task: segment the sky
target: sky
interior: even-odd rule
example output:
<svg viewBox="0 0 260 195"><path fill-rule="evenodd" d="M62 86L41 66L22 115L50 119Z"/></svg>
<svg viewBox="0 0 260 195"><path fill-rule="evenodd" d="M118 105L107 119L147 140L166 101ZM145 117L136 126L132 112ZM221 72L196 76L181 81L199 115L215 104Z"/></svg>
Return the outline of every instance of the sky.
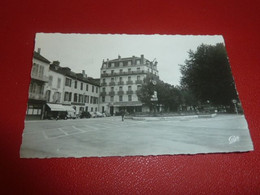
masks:
<svg viewBox="0 0 260 195"><path fill-rule="evenodd" d="M185 60L188 59L188 50L196 51L197 47L202 44L207 44L214 45L217 43L224 43L224 38L220 35L211 36L173 35L137 35L115 34L72 34L50 33L37 33L35 41L35 52L39 48L41 48L41 55L48 59L50 61L60 61L60 66L65 67L69 67L73 72L80 73L84 70L88 76L95 78L100 78L100 70L103 60L109 59L110 60L118 58L118 54L122 58L136 56L140 57L143 54L145 58L151 61L156 59L158 63L157 67L159 71L159 75L160 79L167 83L174 85L179 85L181 75L180 70L180 64L184 64Z"/></svg>

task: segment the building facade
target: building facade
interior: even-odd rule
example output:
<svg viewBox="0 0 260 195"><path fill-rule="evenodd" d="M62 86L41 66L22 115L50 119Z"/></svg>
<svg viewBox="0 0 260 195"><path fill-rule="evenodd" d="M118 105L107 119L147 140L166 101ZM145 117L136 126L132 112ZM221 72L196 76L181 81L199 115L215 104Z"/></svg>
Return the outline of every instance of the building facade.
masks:
<svg viewBox="0 0 260 195"><path fill-rule="evenodd" d="M70 68L66 67L61 67L59 61L55 61L50 65L49 74L49 81L45 88L46 101L50 104L47 105L55 110L60 109L60 111L65 110L69 112L74 111L77 116L84 111L93 112L98 111L99 84L99 80L97 81L86 75L84 70L82 73L77 73L73 72ZM63 105L58 108L57 106L58 104ZM52 105L56 103L57 105Z"/></svg>
<svg viewBox="0 0 260 195"><path fill-rule="evenodd" d="M118 112L122 110L126 110L128 112L141 112L150 111L147 107L140 102L137 96L136 91L141 88L144 79L149 73L157 77L159 76L157 68L157 61L150 61L145 58L143 54L141 57L136 57L134 56L126 58L121 58L119 55L117 59L103 61L101 69L100 90L100 112L107 112L113 115Z"/></svg>
<svg viewBox="0 0 260 195"><path fill-rule="evenodd" d="M48 82L48 72L50 63L47 59L40 55L40 49L38 52L34 52L33 57L33 63L31 73L31 80L29 88L28 102L27 105L26 118L27 120L34 119L43 119L45 110L46 98L45 100L44 89L45 87Z"/></svg>

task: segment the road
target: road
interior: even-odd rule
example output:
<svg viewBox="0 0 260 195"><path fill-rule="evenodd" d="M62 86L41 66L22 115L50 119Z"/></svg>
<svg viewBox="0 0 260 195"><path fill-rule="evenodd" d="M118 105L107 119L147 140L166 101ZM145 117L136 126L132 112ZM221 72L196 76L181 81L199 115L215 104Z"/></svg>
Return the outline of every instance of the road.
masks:
<svg viewBox="0 0 260 195"><path fill-rule="evenodd" d="M253 150L253 146L251 140L246 121L242 115L218 115L213 118L199 118L195 119L185 118L171 119L155 121L139 121L128 119L122 122L120 117L113 117L89 119L62 120L26 121L22 139L22 144L20 152L20 156L24 158L40 158L61 157L120 156L145 155L191 154L202 153L211 153L245 151Z"/></svg>

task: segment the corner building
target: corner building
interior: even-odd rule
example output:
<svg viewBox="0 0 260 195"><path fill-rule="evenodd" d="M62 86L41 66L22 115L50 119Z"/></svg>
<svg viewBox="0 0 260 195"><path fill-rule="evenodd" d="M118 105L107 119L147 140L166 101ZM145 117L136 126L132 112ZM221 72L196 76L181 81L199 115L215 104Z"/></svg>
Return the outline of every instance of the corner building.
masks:
<svg viewBox="0 0 260 195"><path fill-rule="evenodd" d="M125 58L121 58L119 55L117 59L110 60L108 59L103 61L101 69L100 86L101 84L100 93L100 111L109 113L112 115L122 110L125 110L130 113L137 112L148 112L149 108L142 104L139 100L137 96L136 91L141 88L144 79L149 73L157 77L158 77L157 63L155 60L151 61L143 57L145 56L141 54L141 57L136 57L134 56Z"/></svg>

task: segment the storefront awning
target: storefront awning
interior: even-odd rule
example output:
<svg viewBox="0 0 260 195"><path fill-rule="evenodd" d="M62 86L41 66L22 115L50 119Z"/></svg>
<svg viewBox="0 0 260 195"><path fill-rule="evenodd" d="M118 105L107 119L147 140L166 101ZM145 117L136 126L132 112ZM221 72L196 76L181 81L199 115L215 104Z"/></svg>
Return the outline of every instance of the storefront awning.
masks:
<svg viewBox="0 0 260 195"><path fill-rule="evenodd" d="M63 106L67 112L75 112L75 109L71 106L67 105L63 105Z"/></svg>
<svg viewBox="0 0 260 195"><path fill-rule="evenodd" d="M47 103L47 105L51 110L52 111L66 111L65 107L63 105L57 104L51 104Z"/></svg>
<svg viewBox="0 0 260 195"><path fill-rule="evenodd" d="M123 107L138 106L142 106L142 103L139 101L134 101L130 102L117 102L113 104L113 106L118 107Z"/></svg>

